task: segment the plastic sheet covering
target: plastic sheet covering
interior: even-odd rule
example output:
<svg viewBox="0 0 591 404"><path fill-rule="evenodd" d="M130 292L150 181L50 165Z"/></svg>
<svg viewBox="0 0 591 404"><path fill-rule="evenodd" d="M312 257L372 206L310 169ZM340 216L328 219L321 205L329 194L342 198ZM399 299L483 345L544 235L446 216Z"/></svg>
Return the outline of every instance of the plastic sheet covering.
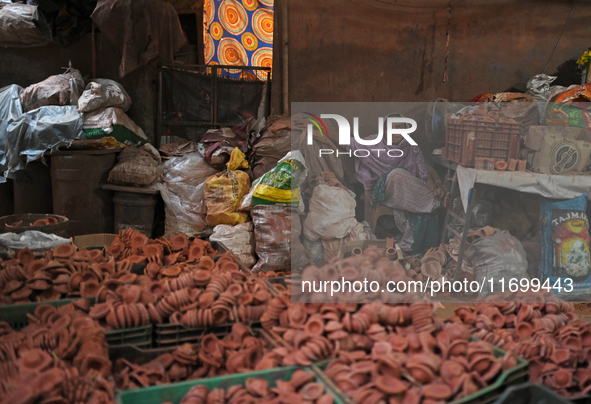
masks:
<svg viewBox="0 0 591 404"><path fill-rule="evenodd" d="M48 234L38 231L30 230L19 234L13 233L8 233L0 234L0 252L10 252L22 249L27 247L32 250L48 250L56 247L62 244L69 244L71 240L52 234Z"/></svg>
<svg viewBox="0 0 591 404"><path fill-rule="evenodd" d="M84 121L83 128L87 138L91 139L100 138L107 136L113 136L120 142L130 146L140 146L144 144L148 141L147 137L141 128L137 125L119 108L110 107L108 108L103 108L90 112L84 114Z"/></svg>
<svg viewBox="0 0 591 404"><path fill-rule="evenodd" d="M522 246L521 242L507 232L496 229L495 234L491 236L482 238L470 245L466 251L466 260L472 264L474 280L480 284L484 284L480 297L485 297L491 293L489 280L502 278L509 279L515 278L519 280L523 278L529 278L527 273L528 265L526 253Z"/></svg>
<svg viewBox="0 0 591 404"><path fill-rule="evenodd" d="M84 91L78 100L78 107L81 112L88 112L96 110L100 108L115 107L119 108L124 112L128 110L132 102L130 97L127 93L122 85L115 81L107 79L94 79L88 83Z"/></svg>
<svg viewBox="0 0 591 404"><path fill-rule="evenodd" d="M65 73L57 75L51 76L41 82L30 85L21 92L20 97L23 111L29 111L42 106L53 105L77 105L78 99L84 88L84 81L79 71L71 68L71 63L69 68Z"/></svg>
<svg viewBox="0 0 591 404"><path fill-rule="evenodd" d="M355 194L346 188L340 187L333 187L326 184L322 184L315 187L310 202L309 212L303 224L304 232L304 236L311 241L315 241L319 239L341 239L348 235L357 225L357 220L355 218L355 206L356 208Z"/></svg>
<svg viewBox="0 0 591 404"><path fill-rule="evenodd" d="M304 247L299 239L302 231L300 216L292 208L280 205L259 205L252 208L252 215L256 247L255 251L260 259L253 268L253 272L281 271L300 268L308 263Z"/></svg>
<svg viewBox="0 0 591 404"><path fill-rule="evenodd" d="M207 212L204 200L204 182L210 176L219 171L209 166L204 160L200 153L194 152L181 157L173 157L162 165L162 183L155 185L160 191L166 206L167 212L167 222L169 213L179 221L191 225L195 232L201 232L208 226L205 217Z"/></svg>
<svg viewBox="0 0 591 404"><path fill-rule="evenodd" d="M186 42L177 13L172 5L160 0L99 0L91 17L103 34L119 52L122 58L118 74L122 77L154 59L161 64L168 64L175 60L173 56Z"/></svg>
<svg viewBox="0 0 591 404"><path fill-rule="evenodd" d="M82 120L76 106L46 106L21 114L21 108L18 93L20 87L13 85L0 89L0 172L4 172L4 176L0 176L0 182L5 182L5 177L13 178L12 172L24 169L28 162L42 158L43 153L48 150L55 150L58 146L71 144L75 139L82 137Z"/></svg>
<svg viewBox="0 0 591 404"><path fill-rule="evenodd" d="M214 228L212 234L209 238L210 241L216 241L221 243L234 253L243 264L249 268L251 268L257 261L253 254L255 246L253 228L253 222L249 222L233 226L229 225L219 225Z"/></svg>
<svg viewBox="0 0 591 404"><path fill-rule="evenodd" d="M22 115L22 109L20 101L19 94L22 89L19 85L11 85L0 89L0 90L0 183L5 181L3 175L1 175L7 168L8 160L7 156L10 149L8 149L7 130L9 124L18 119L18 117Z"/></svg>
<svg viewBox="0 0 591 404"><path fill-rule="evenodd" d="M0 46L9 47L32 47L45 45L50 42L38 32L33 21L37 13L37 6L33 5L19 4L4 4L0 2Z"/></svg>
<svg viewBox="0 0 591 404"><path fill-rule="evenodd" d="M552 175L527 172L510 172L478 170L461 166L458 166L457 171L462 203L465 211L468 205L470 192L475 183L491 185L526 193L534 194L553 199L571 199L586 193L591 199L591 176L583 175Z"/></svg>
<svg viewBox="0 0 591 404"><path fill-rule="evenodd" d="M34 0L38 7L38 15L34 20L36 26L42 35L61 46L65 46L75 42L82 36L91 31L91 21L90 16L95 8L97 0Z"/></svg>

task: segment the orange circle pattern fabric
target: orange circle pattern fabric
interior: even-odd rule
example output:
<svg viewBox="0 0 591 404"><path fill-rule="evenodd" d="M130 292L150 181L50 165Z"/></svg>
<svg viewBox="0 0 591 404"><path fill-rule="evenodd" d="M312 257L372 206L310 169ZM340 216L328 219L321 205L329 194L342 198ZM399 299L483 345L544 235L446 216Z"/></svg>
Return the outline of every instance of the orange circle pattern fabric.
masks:
<svg viewBox="0 0 591 404"><path fill-rule="evenodd" d="M273 0L204 0L204 37L205 63L211 65L222 65L272 67L274 15L273 10ZM243 71L231 69L225 72L238 78L267 80L267 71Z"/></svg>

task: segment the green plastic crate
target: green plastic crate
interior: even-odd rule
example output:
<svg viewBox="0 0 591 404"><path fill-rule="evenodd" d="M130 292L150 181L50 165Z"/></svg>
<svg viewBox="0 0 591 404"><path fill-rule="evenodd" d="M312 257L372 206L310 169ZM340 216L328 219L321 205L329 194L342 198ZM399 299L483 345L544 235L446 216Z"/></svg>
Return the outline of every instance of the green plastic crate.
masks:
<svg viewBox="0 0 591 404"><path fill-rule="evenodd" d="M316 381L325 384L325 390L333 395L335 404L344 404L343 398L334 391L331 387L326 385L320 376L311 368L304 368L296 366L282 368L230 375L206 379L189 381L162 386L157 386L141 389L130 390L119 393L116 397L117 404L161 404L168 402L175 404L179 404L183 398L191 388L197 385L202 385L208 388L210 391L216 388L221 388L225 390L236 385L244 385L248 378L256 378L266 380L271 388L275 387L277 380L288 381L296 370L303 369L316 374Z"/></svg>
<svg viewBox="0 0 591 404"><path fill-rule="evenodd" d="M154 348L150 349L140 347L136 345L122 345L120 346L109 346L109 358L115 366L117 359L124 359L134 364L143 365L155 359L159 356L166 353L172 353L177 347ZM279 346L273 339L269 337L267 333L261 329L251 329L251 333L255 336L262 339L266 342L267 349L271 350ZM213 332L219 339L223 339L229 332L229 330L222 332ZM198 347L205 334L192 344Z"/></svg>
<svg viewBox="0 0 591 404"><path fill-rule="evenodd" d="M273 285L281 285L287 289L288 285L287 281L297 281L301 279L301 276L285 276L287 277L269 278L267 279L268 283L273 287L275 286ZM280 291L276 289L277 293L280 293Z"/></svg>
<svg viewBox="0 0 591 404"><path fill-rule="evenodd" d="M473 394L452 402L452 404L486 404L491 403L498 399L505 390L511 386L527 382L529 378L528 367L528 361L520 357L517 357L518 364L513 368L502 373L494 383L479 391ZM354 400L338 387L324 372L325 368L335 359L330 359L312 365L312 368L322 377L325 384L327 384L340 395L342 396L346 403L353 404ZM502 357L506 352L496 347L493 347L495 357Z"/></svg>
<svg viewBox="0 0 591 404"><path fill-rule="evenodd" d="M35 310L39 305L48 304L56 307L60 307L79 299L78 297L73 299L64 299L46 302L35 302L23 304L0 306L0 321L5 321L15 330L20 330L29 324L27 314L33 314ZM105 332L106 340L110 346L127 345L137 345L150 348L152 341L152 324L147 326L125 329L109 331ZM87 298L93 305L95 302L95 298Z"/></svg>
<svg viewBox="0 0 591 404"><path fill-rule="evenodd" d="M156 348L167 347L173 347L187 343L197 343L203 336L212 332L218 335L223 335L230 332L233 323L224 324L211 327L193 328L189 328L179 324L174 324L167 323L163 324L154 324L154 345ZM260 321L252 321L244 323L246 325L253 328L260 328Z"/></svg>
<svg viewBox="0 0 591 404"><path fill-rule="evenodd" d="M110 347L126 345L135 345L144 348L150 348L152 344L152 337L153 327L151 323L150 325L132 328L113 330L105 332L106 340L109 346Z"/></svg>
<svg viewBox="0 0 591 404"><path fill-rule="evenodd" d="M71 298L45 302L34 302L22 304L17 304L0 306L0 321L5 321L15 330L20 330L30 324L27 315L28 314L33 314L37 307L43 304L48 304L57 308L68 304L80 298ZM95 302L95 298L87 298L93 305Z"/></svg>

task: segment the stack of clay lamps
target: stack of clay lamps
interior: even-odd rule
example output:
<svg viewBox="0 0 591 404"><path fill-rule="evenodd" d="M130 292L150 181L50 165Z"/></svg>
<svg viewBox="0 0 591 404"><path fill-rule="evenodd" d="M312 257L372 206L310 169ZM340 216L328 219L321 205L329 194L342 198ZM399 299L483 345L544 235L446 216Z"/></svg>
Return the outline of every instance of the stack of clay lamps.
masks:
<svg viewBox="0 0 591 404"><path fill-rule="evenodd" d="M401 402L412 404L453 401L474 394L496 380L502 372L517 366L517 360L514 354L510 353L501 358L495 358L492 345L486 342L469 342L470 330L462 324L448 324L439 332L419 331L412 325L405 327L397 327L395 334L385 335L375 342L369 354L362 350L340 353L338 359L327 366L325 373L336 385L357 403Z"/></svg>
<svg viewBox="0 0 591 404"><path fill-rule="evenodd" d="M34 222L29 224L30 227L36 227L49 225L58 224L59 222L57 218L52 216L47 216L46 218L42 219L40 219ZM16 228L23 227L23 221L18 221L11 224L6 223L4 227L11 228Z"/></svg>
<svg viewBox="0 0 591 404"><path fill-rule="evenodd" d="M407 282L412 280L406 276L404 267L398 260L392 261L385 256L386 250L380 249L375 246L370 246L364 250L362 254L341 259L337 258L332 259L329 263L319 268L313 265L305 268L302 273L301 280L297 282L297 289L294 282L294 297L297 301L336 302L359 302L408 303L417 301L421 298L414 291L400 293L396 292L390 293L381 293L381 290L385 290L388 282ZM336 281L341 282L343 278L351 284L357 281L362 283L366 281L368 285L375 281L380 285L376 292L366 291L362 293L356 292L352 288L332 293L329 287L318 292L319 285L323 285L325 281ZM305 281L306 285L302 290Z"/></svg>
<svg viewBox="0 0 591 404"><path fill-rule="evenodd" d="M130 274L124 279L125 283L120 278L111 280L104 283L98 291L96 301L98 303L93 306L89 313L90 317L98 321L107 330L131 328L149 325L151 321L147 306L156 301L156 297L152 291L152 288L162 287L158 285L153 286L153 282L146 276L138 276L134 274Z"/></svg>
<svg viewBox="0 0 591 404"><path fill-rule="evenodd" d="M154 304L148 305L150 316L154 323L162 323L166 321L175 324L180 324L190 328L199 328L239 321L245 322L259 320L265 311L268 302L271 297L264 282L255 278L249 278L243 273L238 270L222 272L212 272L205 270L195 270L178 278L164 282L164 295Z"/></svg>
<svg viewBox="0 0 591 404"><path fill-rule="evenodd" d="M433 280L439 279L443 272L443 268L444 268L447 261L447 256L446 252L441 249L433 249L424 255L421 261L421 265L419 274L426 278ZM408 276L413 277L410 271L406 271Z"/></svg>
<svg viewBox="0 0 591 404"><path fill-rule="evenodd" d="M333 187L342 187L341 183L336 177L335 173L331 172L322 172L315 177L308 180L309 187L305 189L302 193L305 199L308 200L312 197L314 188L318 185L322 184L327 185Z"/></svg>
<svg viewBox="0 0 591 404"><path fill-rule="evenodd" d="M466 243L469 245L473 243L482 238L487 237L493 236L495 233L495 229L490 226L486 226L469 233L466 239Z"/></svg>
<svg viewBox="0 0 591 404"><path fill-rule="evenodd" d="M190 328L201 328L241 321L246 322L259 320L263 314L271 296L264 281L248 277L241 272L230 257L220 257L221 269L214 271L203 269L197 269L181 274L178 278L162 281L155 281L144 275L129 274L103 283L97 292L97 303L90 312L90 316L98 321L107 329L117 329L135 327L152 323L161 324L165 323L180 324Z"/></svg>
<svg viewBox="0 0 591 404"><path fill-rule="evenodd" d="M119 234L108 249L107 253L118 261L129 263L130 265L142 263L152 263L161 266L170 266L179 263L193 263L203 256L213 256L221 254L214 250L209 242L196 238L192 241L184 234L180 234L173 236L169 239L163 237L156 239L151 239L139 232L131 228L126 230L121 230Z"/></svg>
<svg viewBox="0 0 591 404"><path fill-rule="evenodd" d="M181 404L214 404L263 403L276 404L287 403L334 404L334 398L330 393L326 392L324 384L315 382L316 377L313 373L302 370L296 370L288 382L278 380L276 387L271 388L266 380L261 379L249 378L245 381L244 386L238 385L230 387L227 391L217 388L210 391L204 385L197 385L190 390L182 400Z"/></svg>
<svg viewBox="0 0 591 404"><path fill-rule="evenodd" d="M433 316L433 304L417 303L409 305L391 305L376 303L362 304L346 303L309 303L299 304L291 302L290 287L285 292L270 301L267 310L261 319L262 326L293 350L283 360L284 366L297 364L307 366L315 362L333 357L335 352L357 350L370 351L375 341L379 341L392 332L394 327L413 325L418 332L430 332L442 328L442 321Z"/></svg>
<svg viewBox="0 0 591 404"><path fill-rule="evenodd" d="M11 260L1 262L0 281L0 301L5 304L15 304L39 301L39 302L57 300L62 298L87 297L94 297L99 288L101 282L114 277L124 276L125 272L112 259L108 261L102 250L90 250L82 249L77 251L75 246L71 244L63 244L49 251L40 259L36 259L33 253L28 248L18 251Z"/></svg>
<svg viewBox="0 0 591 404"><path fill-rule="evenodd" d="M282 356L286 354L287 350L281 347L270 350L264 340L253 336L248 327L241 323L235 323L230 333L220 340L213 334L206 335L197 347L187 343L161 355L148 363L142 364L136 364L124 359L120 359L115 363L114 372L117 387L125 390L216 376L274 368L280 365Z"/></svg>
<svg viewBox="0 0 591 404"><path fill-rule="evenodd" d="M360 247L356 247L351 250L351 255L355 256L362 255L364 251L368 249L377 249L378 253L382 256L386 257L390 260L402 259L402 251L397 249L395 244L395 240L392 238L386 238L386 249L379 248L374 245L369 245L364 249Z"/></svg>
<svg viewBox="0 0 591 404"><path fill-rule="evenodd" d="M235 262L233 258L227 255L220 257L216 261L210 256L205 255L190 263L185 262L176 264L172 266L163 267L156 263L150 262L144 270L144 273L152 279L161 281L172 280L196 269L202 269L213 273L218 272L226 272L239 271L240 269L239 265Z"/></svg>
<svg viewBox="0 0 591 404"><path fill-rule="evenodd" d="M106 379L111 374L111 363L108 358L108 348L102 328L85 314L90 308L89 302L84 298L59 308L49 305L39 305L29 317L29 325L20 331L13 331L4 323L1 328L0 350L0 403L96 403L112 403L114 398L113 389Z"/></svg>
<svg viewBox="0 0 591 404"><path fill-rule="evenodd" d="M255 273L254 275L259 278L264 279L269 279L292 276L292 274L290 270L286 270L288 271L272 271L264 272L260 271Z"/></svg>
<svg viewBox="0 0 591 404"><path fill-rule="evenodd" d="M569 397L591 393L591 326L582 323L574 312L573 305L565 302L553 295L547 295L541 292L536 294L508 294L496 300L511 303L483 303L473 307L461 307L455 310L455 314L449 321L462 322L471 327L472 335L528 359L530 381L543 384L564 396ZM535 299L539 303L531 303Z"/></svg>

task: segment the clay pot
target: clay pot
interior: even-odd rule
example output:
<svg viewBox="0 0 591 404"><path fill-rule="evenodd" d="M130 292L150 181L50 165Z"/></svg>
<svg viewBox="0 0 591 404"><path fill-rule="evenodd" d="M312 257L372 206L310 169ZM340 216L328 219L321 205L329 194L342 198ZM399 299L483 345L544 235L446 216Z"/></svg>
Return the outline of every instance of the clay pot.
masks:
<svg viewBox="0 0 591 404"><path fill-rule="evenodd" d="M249 378L245 383L246 390L257 397L267 397L270 391L268 384L265 380Z"/></svg>
<svg viewBox="0 0 591 404"><path fill-rule="evenodd" d="M298 390L301 387L309 383L313 382L315 378L313 374L310 373L303 370L296 370L293 374L291 378L289 383L290 383L294 390Z"/></svg>
<svg viewBox="0 0 591 404"><path fill-rule="evenodd" d="M160 270L160 272L163 276L170 277L174 277L178 276L181 272L181 268L179 267L174 266L172 267L164 268Z"/></svg>
<svg viewBox="0 0 591 404"><path fill-rule="evenodd" d="M442 378L446 383L452 385L453 381L457 379L466 373L464 366L457 362L452 360L447 360L441 365L440 370L440 374Z"/></svg>
<svg viewBox="0 0 591 404"><path fill-rule="evenodd" d="M533 332L533 329L530 323L526 322L521 322L516 325L515 331L520 338L527 338L531 336Z"/></svg>
<svg viewBox="0 0 591 404"><path fill-rule="evenodd" d="M172 251L180 251L184 249L189 247L189 240L188 238L185 234L181 233L170 238L170 242L172 247Z"/></svg>
<svg viewBox="0 0 591 404"><path fill-rule="evenodd" d="M425 398L439 401L442 400L446 400L452 396L452 389L448 385L441 383L434 383L423 386L422 392Z"/></svg>
<svg viewBox="0 0 591 404"><path fill-rule="evenodd" d="M52 252L53 257L58 258L68 258L72 256L76 251L76 247L74 245L70 244L63 244L53 249Z"/></svg>
<svg viewBox="0 0 591 404"><path fill-rule="evenodd" d="M324 394L324 385L321 383L312 382L314 383L307 383L301 390L301 394L303 399L309 401L313 401L317 399Z"/></svg>
<svg viewBox="0 0 591 404"><path fill-rule="evenodd" d="M16 257L21 263L21 264L25 266L31 262L35 259L33 252L28 248L24 248L24 249L19 250L16 256Z"/></svg>
<svg viewBox="0 0 591 404"><path fill-rule="evenodd" d="M435 377L434 372L428 367L424 365L419 364L407 365L408 369L409 367L409 372L414 379L418 382L422 384L426 384L432 382Z"/></svg>
<svg viewBox="0 0 591 404"><path fill-rule="evenodd" d="M570 352L566 349L555 349L551 357L550 358L555 364L559 365L567 361L571 358Z"/></svg>
<svg viewBox="0 0 591 404"><path fill-rule="evenodd" d="M441 264L437 261L429 261L421 265L421 272L423 275L432 279L437 279L440 275L442 271L442 269Z"/></svg>
<svg viewBox="0 0 591 404"><path fill-rule="evenodd" d="M198 266L200 268L207 271L212 271L216 265L216 264L211 257L207 256L204 256L199 259Z"/></svg>
<svg viewBox="0 0 591 404"><path fill-rule="evenodd" d="M387 394L396 395L401 394L408 390L408 384L402 381L398 378L395 378L391 376L378 376L374 381L375 385L382 393Z"/></svg>
<svg viewBox="0 0 591 404"><path fill-rule="evenodd" d="M94 280L90 280L90 281L80 283L80 295L83 297L95 297L99 288L99 284L98 282Z"/></svg>
<svg viewBox="0 0 591 404"><path fill-rule="evenodd" d="M554 373L553 379L555 384L557 388L565 388L570 387L570 386L572 382L572 373L566 369L561 369Z"/></svg>
<svg viewBox="0 0 591 404"><path fill-rule="evenodd" d="M193 279L195 282L197 286L204 286L208 284L211 278L211 276L210 272L203 270L197 270L199 271L194 271L192 274Z"/></svg>
<svg viewBox="0 0 591 404"><path fill-rule="evenodd" d="M304 328L305 332L308 337L321 336L324 331L324 324L323 319L319 316L311 316L307 321Z"/></svg>
<svg viewBox="0 0 591 404"><path fill-rule="evenodd" d="M19 366L21 366L25 369L30 371L41 372L49 367L52 363L52 359L50 355L39 349L31 349L21 354L19 361Z"/></svg>

